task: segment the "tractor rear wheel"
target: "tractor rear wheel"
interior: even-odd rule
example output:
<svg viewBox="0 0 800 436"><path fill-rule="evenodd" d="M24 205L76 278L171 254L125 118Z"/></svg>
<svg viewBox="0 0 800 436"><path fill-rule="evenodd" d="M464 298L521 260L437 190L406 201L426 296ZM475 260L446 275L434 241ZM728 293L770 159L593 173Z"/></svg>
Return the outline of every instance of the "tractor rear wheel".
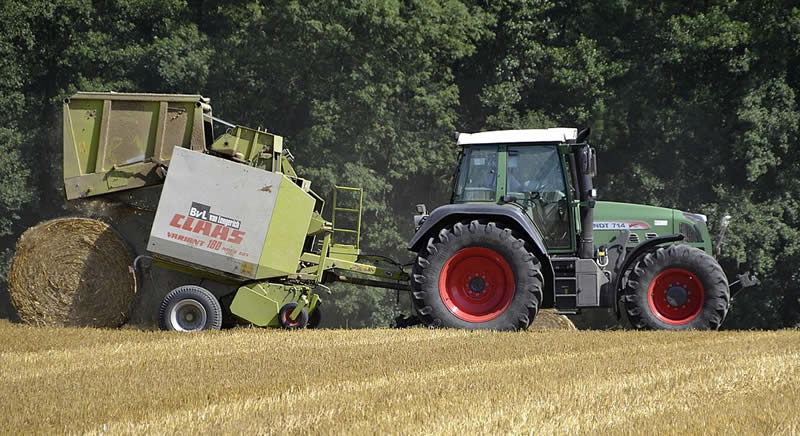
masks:
<svg viewBox="0 0 800 436"><path fill-rule="evenodd" d="M638 329L682 330L686 329L715 330L719 328L727 314L730 302L730 295L727 279L722 269L715 259L699 249L684 245L672 245L665 247L661 247L643 257L630 272L623 295L623 300L628 317L633 326Z"/></svg>
<svg viewBox="0 0 800 436"><path fill-rule="evenodd" d="M526 329L536 316L542 296L542 279L539 260L527 250L523 239L516 237L510 229L503 229L493 222L485 223L474 220L469 223L457 223L450 227L443 228L419 253L413 268L412 293L418 315L427 326L469 329L511 330Z"/></svg>

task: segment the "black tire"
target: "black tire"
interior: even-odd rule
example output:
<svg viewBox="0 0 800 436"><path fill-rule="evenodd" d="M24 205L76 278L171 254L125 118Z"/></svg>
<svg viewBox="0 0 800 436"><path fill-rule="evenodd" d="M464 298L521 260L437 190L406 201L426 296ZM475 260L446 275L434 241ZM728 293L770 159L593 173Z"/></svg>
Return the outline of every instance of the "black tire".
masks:
<svg viewBox="0 0 800 436"><path fill-rule="evenodd" d="M162 302L159 313L159 325L162 330L189 332L208 330L220 330L223 317L220 303L212 293L201 287L193 285L180 286L169 293Z"/></svg>
<svg viewBox="0 0 800 436"><path fill-rule="evenodd" d="M309 319L309 315L306 309L302 308L300 313L294 321L293 321L288 317L295 308L299 305L295 302L291 302L286 304L280 309L278 318L280 326L284 329L292 330L305 328L307 326Z"/></svg>
<svg viewBox="0 0 800 436"><path fill-rule="evenodd" d="M222 310L222 318L221 329L230 329L239 326L247 326L251 324L235 315L231 312L230 307L237 292L233 292L223 296L218 299Z"/></svg>
<svg viewBox="0 0 800 436"><path fill-rule="evenodd" d="M538 259L527 250L525 241L517 236L509 229L505 229L493 222L484 223L474 220L468 223L458 223L440 230L420 251L413 267L412 295L419 318L426 326L467 329L512 330L526 329L536 316L542 296L543 280ZM445 286L440 291L440 279Z"/></svg>
<svg viewBox="0 0 800 436"><path fill-rule="evenodd" d="M730 304L730 294L727 279L722 269L715 259L699 249L685 245L673 245L665 247L661 247L645 255L630 271L622 298L628 318L633 326L638 329L681 330L689 329L704 330L718 330L725 318Z"/></svg>
<svg viewBox="0 0 800 436"><path fill-rule="evenodd" d="M309 316L309 320L308 321L307 328L314 329L318 328L322 320L321 309L319 305L313 311Z"/></svg>

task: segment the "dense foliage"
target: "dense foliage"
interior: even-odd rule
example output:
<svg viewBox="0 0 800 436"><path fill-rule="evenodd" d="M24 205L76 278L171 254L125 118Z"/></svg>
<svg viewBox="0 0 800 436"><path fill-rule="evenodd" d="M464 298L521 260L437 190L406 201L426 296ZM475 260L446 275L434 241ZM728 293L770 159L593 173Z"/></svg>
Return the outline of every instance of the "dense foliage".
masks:
<svg viewBox="0 0 800 436"><path fill-rule="evenodd" d="M727 327L773 328L796 325L800 319L800 288L794 284L800 269L800 161L793 156L800 131L800 9L791 1L628 2L623 0L550 2L545 0L479 1L475 0L227 1L143 0L93 1L10 1L0 5L0 105L5 109L0 134L0 240L8 248L23 229L64 209L60 184L60 100L77 90L196 93L212 97L216 115L245 125L262 126L286 137L300 168L324 197L334 183L364 186L366 195L364 240L368 251L407 260L404 244L412 233L411 218L414 203L439 204L446 201L455 154L451 133L484 129L590 125L599 154L601 199L647 203L706 213L713 224L726 214L734 216L722 261L729 274L748 269L760 275L763 285L736 298ZM340 287L337 317L360 325L382 323L393 315L393 294Z"/></svg>

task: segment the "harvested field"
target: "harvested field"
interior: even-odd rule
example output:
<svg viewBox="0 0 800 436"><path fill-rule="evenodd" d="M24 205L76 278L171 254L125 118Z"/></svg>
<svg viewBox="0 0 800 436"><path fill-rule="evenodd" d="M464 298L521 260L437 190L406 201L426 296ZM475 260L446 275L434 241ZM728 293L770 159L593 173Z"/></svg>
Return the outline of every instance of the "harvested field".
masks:
<svg viewBox="0 0 800 436"><path fill-rule="evenodd" d="M503 433L788 434L800 434L800 332L616 332L555 330L503 333L416 329L396 330L329 330L289 332L254 328L190 335L161 332L31 327L1 323L0 328L0 434L41 433L221 433L399 433L408 434Z"/></svg>

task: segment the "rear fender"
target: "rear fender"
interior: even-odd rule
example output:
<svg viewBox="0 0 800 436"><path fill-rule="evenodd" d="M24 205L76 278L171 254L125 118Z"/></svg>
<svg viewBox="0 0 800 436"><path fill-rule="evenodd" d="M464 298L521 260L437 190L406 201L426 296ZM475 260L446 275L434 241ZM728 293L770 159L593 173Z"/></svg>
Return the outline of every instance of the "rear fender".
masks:
<svg viewBox="0 0 800 436"><path fill-rule="evenodd" d="M540 261L545 282L543 292L544 296L543 307L552 307L554 291L553 267L547 254L546 248L538 232L520 209L514 207L491 204L450 204L435 209L424 221L408 245L409 251L418 252L427 243L428 239L436 234L441 228L459 222L477 219L486 219L506 223L514 226L523 236L531 246L534 254Z"/></svg>

